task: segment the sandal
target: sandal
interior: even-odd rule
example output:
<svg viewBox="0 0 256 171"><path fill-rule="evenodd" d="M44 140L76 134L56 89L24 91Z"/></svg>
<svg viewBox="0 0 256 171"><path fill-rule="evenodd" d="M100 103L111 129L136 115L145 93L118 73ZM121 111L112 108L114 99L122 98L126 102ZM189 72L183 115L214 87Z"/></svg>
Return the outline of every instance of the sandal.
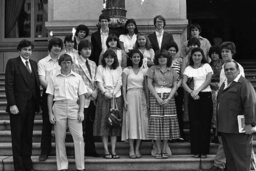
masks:
<svg viewBox="0 0 256 171"><path fill-rule="evenodd" d="M112 155L110 154L105 154L104 157L106 159L112 159Z"/></svg>
<svg viewBox="0 0 256 171"><path fill-rule="evenodd" d="M156 159L162 159L162 158L161 154L157 153L155 156Z"/></svg>
<svg viewBox="0 0 256 171"><path fill-rule="evenodd" d="M136 158L136 155L134 154L129 154L129 158L134 159Z"/></svg>
<svg viewBox="0 0 256 171"><path fill-rule="evenodd" d="M121 157L116 154L112 154L112 158L115 159L119 159Z"/></svg>
<svg viewBox="0 0 256 171"><path fill-rule="evenodd" d="M162 158L166 159L170 157L169 156L168 153L163 153L162 156Z"/></svg>

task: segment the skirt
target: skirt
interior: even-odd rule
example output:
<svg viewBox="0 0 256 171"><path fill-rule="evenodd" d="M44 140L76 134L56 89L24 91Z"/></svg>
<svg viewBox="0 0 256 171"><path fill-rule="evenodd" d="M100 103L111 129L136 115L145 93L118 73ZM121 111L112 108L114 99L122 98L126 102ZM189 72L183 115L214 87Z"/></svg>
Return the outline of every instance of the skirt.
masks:
<svg viewBox="0 0 256 171"><path fill-rule="evenodd" d="M173 98L169 101L168 105L164 107L159 105L155 97L154 98L152 94L150 94L149 105L149 123L148 134L148 138L154 140L169 140L176 139L180 138L179 126L177 116L175 102L174 98ZM169 95L169 93L163 93L163 95L162 99L167 99ZM159 96L162 94L158 94Z"/></svg>
<svg viewBox="0 0 256 171"><path fill-rule="evenodd" d="M121 127L119 128L109 128L106 123L106 116L109 111L111 107L111 99L106 98L103 94L99 92L97 100L96 107L95 118L93 128L93 135L96 136L121 136ZM123 107L123 103L122 96L116 98L117 105L119 110L120 110L121 117L122 119Z"/></svg>
<svg viewBox="0 0 256 171"><path fill-rule="evenodd" d="M129 89L127 93L127 99L128 103L127 110L124 110L123 118L122 133L122 140L124 141L130 139L138 139L145 140L147 137L148 120L147 107L145 95L143 89Z"/></svg>

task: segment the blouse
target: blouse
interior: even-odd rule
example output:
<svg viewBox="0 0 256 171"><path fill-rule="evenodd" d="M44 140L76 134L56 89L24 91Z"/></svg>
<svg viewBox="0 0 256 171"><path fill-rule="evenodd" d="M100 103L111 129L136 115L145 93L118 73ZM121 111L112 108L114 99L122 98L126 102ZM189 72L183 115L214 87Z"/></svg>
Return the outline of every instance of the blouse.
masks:
<svg viewBox="0 0 256 171"><path fill-rule="evenodd" d="M121 35L120 34L119 39L122 43L123 41L125 53L126 51L128 54L129 50L130 50L134 48L135 43L137 39L137 35L135 34L134 33L132 37L131 37L127 34L125 35Z"/></svg>
<svg viewBox="0 0 256 171"><path fill-rule="evenodd" d="M146 75L153 80L153 86L156 87L163 87L172 88L173 86L174 81L177 81L177 77L178 77L177 73L170 67L167 67L166 71L164 71L164 72L160 70L160 66L156 65L149 68Z"/></svg>
<svg viewBox="0 0 256 171"><path fill-rule="evenodd" d="M194 83L194 89L197 89L205 82L207 74L209 73L213 73L213 71L211 67L208 63L203 64L201 67L197 68L194 68L191 66L190 65L185 68L184 75L186 75L188 77L193 77ZM211 92L211 89L209 84L206 88L201 91L202 92Z"/></svg>
<svg viewBox="0 0 256 171"><path fill-rule="evenodd" d="M99 65L97 69L96 76L95 80L98 82L103 83L104 88L111 92L113 92L116 96L117 97L121 96L121 91L122 79L121 75L122 73L122 69L119 65L119 67L115 69L111 69L107 67L103 67L102 65ZM119 88L116 93L114 91L116 87L120 87Z"/></svg>
<svg viewBox="0 0 256 171"><path fill-rule="evenodd" d="M138 73L137 74L133 71L132 67L128 67L123 70L123 71L127 76L127 90L134 88L143 88L144 77L145 77L147 70L145 69L140 69Z"/></svg>

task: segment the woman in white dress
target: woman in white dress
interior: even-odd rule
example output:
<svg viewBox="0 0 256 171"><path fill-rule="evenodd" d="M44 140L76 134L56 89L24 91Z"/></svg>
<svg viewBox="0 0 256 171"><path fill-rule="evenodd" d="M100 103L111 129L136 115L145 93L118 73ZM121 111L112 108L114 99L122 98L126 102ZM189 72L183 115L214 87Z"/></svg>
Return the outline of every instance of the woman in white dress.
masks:
<svg viewBox="0 0 256 171"><path fill-rule="evenodd" d="M138 50L132 50L130 53L130 58L128 61L128 67L123 70L122 78L123 86L124 109L124 113L122 129L122 140L124 141L128 140L130 145L129 156L131 158L140 158L141 154L139 148L140 148L141 140L145 140L146 138L148 126L147 105L146 101L145 80L146 69L141 68L143 61L143 57L142 53ZM135 144L135 149L134 147Z"/></svg>

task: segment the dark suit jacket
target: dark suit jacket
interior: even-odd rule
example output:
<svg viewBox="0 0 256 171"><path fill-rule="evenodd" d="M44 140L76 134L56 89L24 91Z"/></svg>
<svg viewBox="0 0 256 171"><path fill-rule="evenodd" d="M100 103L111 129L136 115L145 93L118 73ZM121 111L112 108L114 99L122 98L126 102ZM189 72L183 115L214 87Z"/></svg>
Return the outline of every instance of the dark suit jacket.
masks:
<svg viewBox="0 0 256 171"><path fill-rule="evenodd" d="M219 91L217 99L218 106L217 111L217 126L218 132L229 133L238 133L238 126L237 115L244 115L245 117L245 124L247 125L251 125L249 124L255 125L256 121L256 94L254 89L251 83L243 77L241 76L238 82L232 82L232 83L229 87L224 90L224 82L222 85Z"/></svg>
<svg viewBox="0 0 256 171"><path fill-rule="evenodd" d="M167 50L169 49L170 45L170 43L174 41L172 34L164 31L163 35L162 46L161 44L161 49L159 47L157 39L156 33L154 32L148 35L148 37L151 43L152 47L155 52L158 50L166 49Z"/></svg>
<svg viewBox="0 0 256 171"><path fill-rule="evenodd" d="M25 66L20 57L19 57L8 60L6 67L5 76L5 85L7 101L7 107L6 111L9 112L9 107L13 105L17 105L18 109L20 110L25 108L27 101L31 99L33 95L33 93L30 88L30 83L28 79L27 74L29 74ZM37 63L33 60L29 60L30 62L31 67L32 71L35 75L35 84L36 92L35 96L36 109L39 110L40 92L39 76L38 75Z"/></svg>
<svg viewBox="0 0 256 171"><path fill-rule="evenodd" d="M98 67L99 63L99 57L102 51L102 46L101 41L100 30L95 31L97 32L92 33L91 37L92 49L92 53L90 59L91 60L95 62ZM117 33L111 30L109 30L109 34L114 34L118 35Z"/></svg>

